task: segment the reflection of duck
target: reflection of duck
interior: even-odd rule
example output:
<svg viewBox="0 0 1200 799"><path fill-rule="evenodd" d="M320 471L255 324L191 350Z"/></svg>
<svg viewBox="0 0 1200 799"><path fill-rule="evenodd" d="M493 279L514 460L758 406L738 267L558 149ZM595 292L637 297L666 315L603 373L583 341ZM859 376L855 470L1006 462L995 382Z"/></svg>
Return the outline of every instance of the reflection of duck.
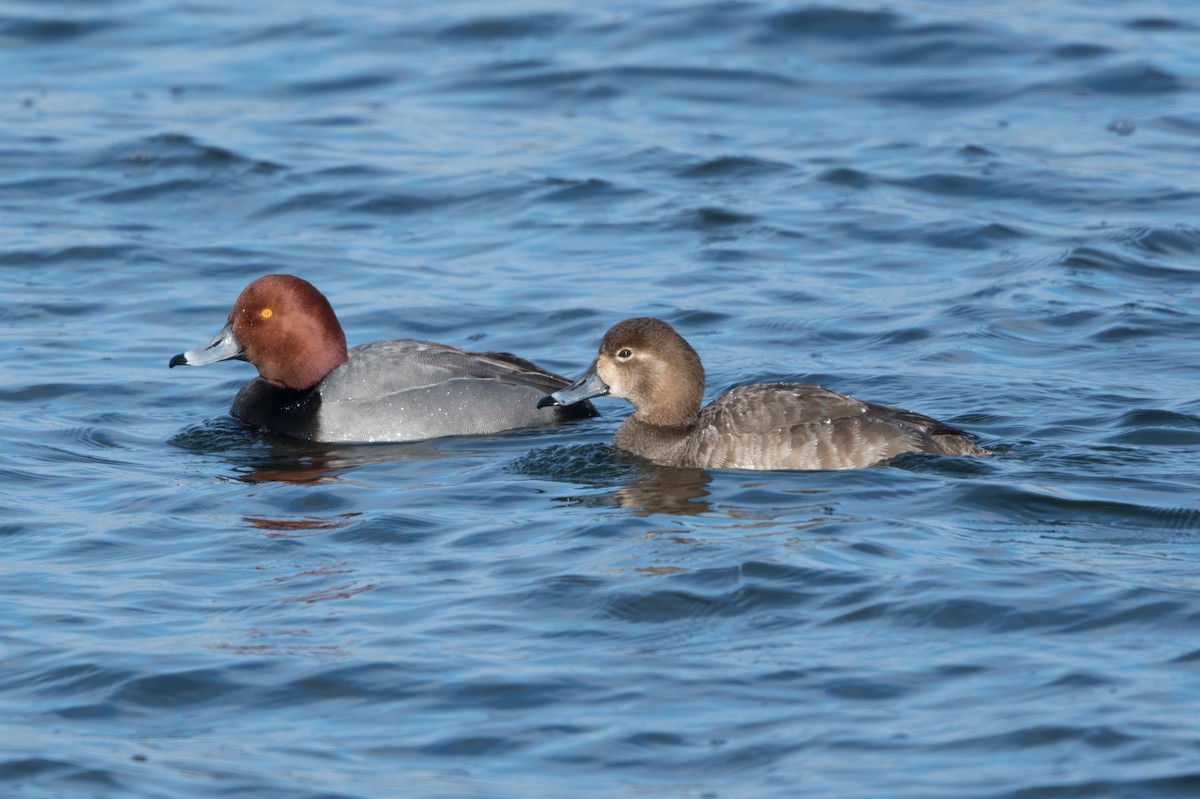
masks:
<svg viewBox="0 0 1200 799"><path fill-rule="evenodd" d="M230 413L248 424L302 440L334 442L410 441L452 435L485 434L597 415L589 403L576 410L539 410L535 405L539 396L567 385L568 381L508 353L471 353L450 346L415 340L382 341L346 350L345 335L328 301L307 281L288 275L268 275L252 282L238 298L224 328L210 344L172 357L169 366L200 365L231 359L247 360L257 368L260 376L243 387L235 399Z"/></svg>
<svg viewBox="0 0 1200 799"><path fill-rule="evenodd" d="M343 445L301 444L282 440L267 450L256 450L236 458L237 479L250 483L280 482L299 485L335 483L341 481L343 474L364 466L409 460L430 461L451 457L444 449L430 444L419 442L361 447Z"/></svg>
<svg viewBox="0 0 1200 799"><path fill-rule="evenodd" d="M711 510L711 504L703 499L709 495L707 487L712 477L703 469L665 469L657 467L649 467L648 474L640 475L615 492L618 507L634 510L640 515L667 514L681 516L700 516Z"/></svg>
<svg viewBox="0 0 1200 799"><path fill-rule="evenodd" d="M988 453L969 440L963 431L917 413L862 401L817 386L796 384L764 384L733 389L700 411L704 388L704 369L694 349L667 323L654 318L634 318L617 324L605 334L593 364L576 383L543 397L538 406L567 405L605 394L623 398L634 404L635 412L619 428L613 445L663 465L748 469L841 469L866 467L905 452L926 452L947 455L980 455Z"/></svg>
<svg viewBox="0 0 1200 799"><path fill-rule="evenodd" d="M508 470L536 480L570 485L569 493L555 496L554 501L583 507L614 507L630 510L639 516L659 513L679 515L701 515L710 509L707 498L711 474L701 469L665 468L628 455L599 442L587 444L558 444L536 447L514 460Z"/></svg>
<svg viewBox="0 0 1200 799"><path fill-rule="evenodd" d="M302 516L290 516L282 518L259 516L247 516L242 519L253 528L266 530L266 538L298 538L322 534L326 531L340 529L350 525L360 513L345 513L333 518L326 518Z"/></svg>

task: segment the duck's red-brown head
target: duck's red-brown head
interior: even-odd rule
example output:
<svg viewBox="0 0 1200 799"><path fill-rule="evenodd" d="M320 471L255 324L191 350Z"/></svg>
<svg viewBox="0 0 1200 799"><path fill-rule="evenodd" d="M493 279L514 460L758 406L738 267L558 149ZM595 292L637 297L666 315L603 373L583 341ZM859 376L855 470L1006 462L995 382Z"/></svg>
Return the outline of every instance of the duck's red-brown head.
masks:
<svg viewBox="0 0 1200 799"><path fill-rule="evenodd" d="M262 277L249 284L238 297L224 327L209 345L174 356L169 366L188 365L198 366L229 359L245 360L254 365L263 379L276 386L300 390L310 388L318 383L332 370L348 360L344 333L328 300L308 282L296 276L277 274Z"/></svg>

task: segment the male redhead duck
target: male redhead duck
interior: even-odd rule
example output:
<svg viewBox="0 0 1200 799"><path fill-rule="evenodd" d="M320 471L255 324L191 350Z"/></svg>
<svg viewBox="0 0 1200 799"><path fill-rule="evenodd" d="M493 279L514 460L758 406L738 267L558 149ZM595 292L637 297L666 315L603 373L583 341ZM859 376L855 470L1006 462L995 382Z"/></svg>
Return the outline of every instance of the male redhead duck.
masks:
<svg viewBox="0 0 1200 799"><path fill-rule="evenodd" d="M905 452L925 452L948 455L983 455L989 452L971 442L963 431L911 411L862 401L813 385L776 383L735 388L700 410L705 384L704 370L696 351L668 324L656 318L635 318L618 323L605 334L593 364L576 383L541 398L538 407L565 406L605 394L628 400L636 410L619 428L613 446L660 464L700 468L826 470L866 467Z"/></svg>
<svg viewBox="0 0 1200 799"><path fill-rule="evenodd" d="M298 439L325 442L399 442L455 435L486 434L598 415L588 402L577 409L536 409L536 399L545 393L568 385L569 381L508 353L471 353L446 345L408 339L371 343L347 350L345 335L327 299L307 281L290 275L267 275L252 282L238 297L224 327L210 344L172 357L168 366L201 365L232 359L248 361L258 369L259 376L245 385L235 397L230 413L247 424Z"/></svg>

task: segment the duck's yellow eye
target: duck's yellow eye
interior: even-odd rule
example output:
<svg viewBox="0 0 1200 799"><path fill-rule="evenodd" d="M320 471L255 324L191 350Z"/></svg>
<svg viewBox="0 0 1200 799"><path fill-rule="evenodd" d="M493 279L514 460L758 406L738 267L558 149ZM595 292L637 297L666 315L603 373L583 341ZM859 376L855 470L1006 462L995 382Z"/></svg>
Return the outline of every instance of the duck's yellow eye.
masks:
<svg viewBox="0 0 1200 799"><path fill-rule="evenodd" d="M273 316L273 311L269 308L265 308L260 311L260 317L264 319L269 319Z"/></svg>

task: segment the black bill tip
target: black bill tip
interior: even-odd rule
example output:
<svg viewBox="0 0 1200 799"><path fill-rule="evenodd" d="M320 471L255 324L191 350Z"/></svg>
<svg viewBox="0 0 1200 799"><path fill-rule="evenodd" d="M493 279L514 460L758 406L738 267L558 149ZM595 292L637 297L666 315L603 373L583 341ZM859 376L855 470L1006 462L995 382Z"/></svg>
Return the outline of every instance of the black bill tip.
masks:
<svg viewBox="0 0 1200 799"><path fill-rule="evenodd" d="M169 362L169 368L173 368L177 366L190 365L184 353L180 353L172 357Z"/></svg>
<svg viewBox="0 0 1200 799"><path fill-rule="evenodd" d="M538 400L537 404L537 408L541 409L542 408L561 405L556 398L551 394L547 394Z"/></svg>

